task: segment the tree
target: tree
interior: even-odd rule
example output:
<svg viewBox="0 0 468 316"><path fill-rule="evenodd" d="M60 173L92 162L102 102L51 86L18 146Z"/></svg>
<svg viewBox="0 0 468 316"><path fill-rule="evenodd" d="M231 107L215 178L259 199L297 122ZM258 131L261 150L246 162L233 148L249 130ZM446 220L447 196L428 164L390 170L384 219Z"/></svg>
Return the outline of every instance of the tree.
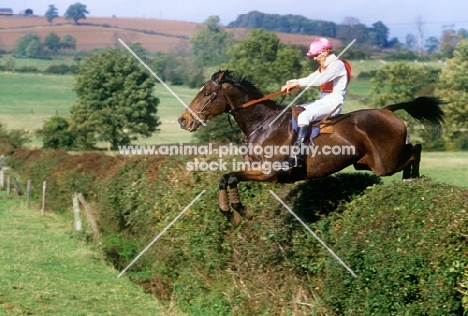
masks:
<svg viewBox="0 0 468 316"><path fill-rule="evenodd" d="M431 54L432 53L436 51L437 51L439 45L439 41L436 37L432 36L428 38L427 38L425 42L425 46L427 53Z"/></svg>
<svg viewBox="0 0 468 316"><path fill-rule="evenodd" d="M195 59L202 67L218 65L227 61L227 54L226 56L227 47L233 44L233 32L226 32L219 24L220 20L218 16L211 16L205 20L204 24L196 30L190 40L192 47L192 54L194 55Z"/></svg>
<svg viewBox="0 0 468 316"><path fill-rule="evenodd" d="M13 54L16 56L20 57L24 57L28 56L27 51L28 46L29 46L32 41L35 41L40 43L39 37L37 35L30 33L29 33L22 36L18 39L16 44L13 50Z"/></svg>
<svg viewBox="0 0 468 316"><path fill-rule="evenodd" d="M377 21L379 22L374 23L372 28L369 29L368 34L368 38L367 42L372 45L376 45L380 47L385 47L389 46L388 38L389 30L381 21Z"/></svg>
<svg viewBox="0 0 468 316"><path fill-rule="evenodd" d="M68 34L66 34L59 43L60 49L66 49L75 50L76 48L76 39L72 36Z"/></svg>
<svg viewBox="0 0 468 316"><path fill-rule="evenodd" d="M461 39L468 39L468 31L466 29L462 28L457 31L457 35L459 35Z"/></svg>
<svg viewBox="0 0 468 316"><path fill-rule="evenodd" d="M435 92L448 102L444 107L445 116L446 122L444 135L447 141L452 144L452 149L458 146L454 143L457 138L462 136L468 128L468 74L466 70L468 67L468 40L462 40L457 45L453 53L453 57L447 61L447 65L442 71L440 75L438 88Z"/></svg>
<svg viewBox="0 0 468 316"><path fill-rule="evenodd" d="M96 140L109 142L114 150L119 145L125 145L137 139L138 135L149 137L161 123L156 115L159 99L152 95L152 90L155 84L154 76L149 75L135 59L117 49L109 49L105 51L96 53L91 57L80 62L73 90L77 93L78 100L72 107L70 123L72 131L76 132L78 148L91 148Z"/></svg>
<svg viewBox="0 0 468 316"><path fill-rule="evenodd" d="M25 53L26 53L26 57L34 58L38 58L41 57L42 53L42 45L39 40L35 39L34 39L27 45Z"/></svg>
<svg viewBox="0 0 468 316"><path fill-rule="evenodd" d="M453 57L453 53L457 44L461 39L461 36L455 32L454 28L449 27L444 30L440 39L440 49L447 57L451 58Z"/></svg>
<svg viewBox="0 0 468 316"><path fill-rule="evenodd" d="M90 14L87 10L87 6L78 2L74 4L69 6L65 14L65 18L68 19L73 20L75 24L78 24L78 20L82 19L86 19L86 14Z"/></svg>
<svg viewBox="0 0 468 316"><path fill-rule="evenodd" d="M350 26L357 25L361 24L360 20L356 17L348 16L346 16L343 20L341 24Z"/></svg>
<svg viewBox="0 0 468 316"><path fill-rule="evenodd" d="M55 5L49 5L49 7L45 14L47 21L51 24L52 24L54 19L58 17L58 11Z"/></svg>
<svg viewBox="0 0 468 316"><path fill-rule="evenodd" d="M374 97L374 103L375 107L380 108L389 104L409 101L420 95L432 94L438 79L438 71L427 67L416 65L412 65L406 62L395 62L378 70L375 75L371 80L372 86L370 90L370 95ZM401 113L408 127L409 132L413 133L417 121L405 113ZM432 90L427 88L433 86ZM433 136L428 134L427 137Z"/></svg>
<svg viewBox="0 0 468 316"><path fill-rule="evenodd" d="M14 71L15 69L15 61L14 57L10 56L6 57L5 56L3 66L4 70L9 71Z"/></svg>
<svg viewBox="0 0 468 316"><path fill-rule="evenodd" d="M353 40L356 39L357 44L363 44L367 42L368 32L368 28L363 24L357 24L355 25L338 25L337 27L336 38L344 42L345 43L349 43Z"/></svg>
<svg viewBox="0 0 468 316"><path fill-rule="evenodd" d="M69 129L69 122L65 118L58 116L54 116L45 122L43 128L42 132L43 140L43 148L47 148L56 149L60 148L65 149L72 149L75 140L75 136Z"/></svg>
<svg viewBox="0 0 468 316"><path fill-rule="evenodd" d="M45 37L44 41L44 45L47 46L48 49L53 52L57 52L60 48L60 37L56 34L52 32Z"/></svg>
<svg viewBox="0 0 468 316"><path fill-rule="evenodd" d="M230 48L227 53L229 57L229 62L223 65L223 68L227 68L236 72L246 77L253 83L257 85L265 93L270 93L278 90L285 80L300 77L303 73L303 68L301 63L302 57L299 49L294 49L287 45L280 43L279 39L274 33L264 31L260 29L252 29L249 36L244 38L240 43Z"/></svg>

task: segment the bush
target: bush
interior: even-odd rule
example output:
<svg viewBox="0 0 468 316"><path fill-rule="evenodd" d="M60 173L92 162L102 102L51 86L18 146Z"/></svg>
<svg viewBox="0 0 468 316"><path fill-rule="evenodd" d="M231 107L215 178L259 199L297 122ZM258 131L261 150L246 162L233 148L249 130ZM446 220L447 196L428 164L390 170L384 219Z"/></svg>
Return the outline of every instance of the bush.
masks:
<svg viewBox="0 0 468 316"><path fill-rule="evenodd" d="M49 74L65 74L71 72L69 66L68 66L65 64L60 64L58 65L50 65L46 70L45 68L44 73ZM76 71L76 70L77 69L73 70Z"/></svg>
<svg viewBox="0 0 468 316"><path fill-rule="evenodd" d="M34 73L39 72L39 69L34 66L20 66L22 67L15 68L16 73L17 72L28 73Z"/></svg>
<svg viewBox="0 0 468 316"><path fill-rule="evenodd" d="M355 199L344 207L345 211L340 217L334 216L325 220L330 222L326 227L325 237L332 246L352 268L358 277L354 279L339 265L332 260L326 260L326 268L324 272L323 298L337 315L462 315L462 294L457 291L457 285L461 280L467 261L468 252L467 241L466 210L468 198L468 191L439 183L435 183L427 179L408 184L396 184L391 187L385 186L374 187L361 197Z"/></svg>
<svg viewBox="0 0 468 316"><path fill-rule="evenodd" d="M45 122L42 132L43 142L43 148L48 149L71 149L75 141L76 137L69 129L69 122L65 118L58 116L54 116Z"/></svg>
<svg viewBox="0 0 468 316"><path fill-rule="evenodd" d="M370 71L364 71L360 72L356 79L359 79L368 80L376 76L377 72L377 70L372 70Z"/></svg>

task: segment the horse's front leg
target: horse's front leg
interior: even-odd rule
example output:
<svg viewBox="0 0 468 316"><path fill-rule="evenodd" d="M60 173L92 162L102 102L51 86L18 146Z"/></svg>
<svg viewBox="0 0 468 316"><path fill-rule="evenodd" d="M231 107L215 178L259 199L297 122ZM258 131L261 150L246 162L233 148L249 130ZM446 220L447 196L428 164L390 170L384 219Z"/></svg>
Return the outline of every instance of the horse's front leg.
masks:
<svg viewBox="0 0 468 316"><path fill-rule="evenodd" d="M248 170L246 171L238 171L223 175L220 179L219 186L219 207L222 214L225 215L228 220L234 227L238 226L241 220L241 216L250 219L253 217L253 213L248 208L244 206L240 200L238 188L237 186L240 181L271 181L274 176L273 174L266 174L258 170ZM230 210L229 201L230 202L234 212ZM229 187L229 197L227 191L227 187Z"/></svg>
<svg viewBox="0 0 468 316"><path fill-rule="evenodd" d="M239 191L237 185L239 181L238 180L236 173L231 173L228 180L229 190L229 197L231 204L232 208L243 217L250 219L253 217L253 213L246 207L241 203L239 195Z"/></svg>
<svg viewBox="0 0 468 316"><path fill-rule="evenodd" d="M220 211L234 227L238 226L241 220L239 214L230 210L228 197L227 190L228 179L230 178L230 174L225 174L220 178L219 185L219 209Z"/></svg>

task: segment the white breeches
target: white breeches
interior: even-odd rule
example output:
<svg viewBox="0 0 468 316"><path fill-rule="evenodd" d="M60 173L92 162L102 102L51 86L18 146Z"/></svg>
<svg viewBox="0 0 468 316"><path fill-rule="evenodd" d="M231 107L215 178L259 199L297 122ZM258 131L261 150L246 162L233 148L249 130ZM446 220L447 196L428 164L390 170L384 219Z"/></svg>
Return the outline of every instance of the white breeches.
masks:
<svg viewBox="0 0 468 316"><path fill-rule="evenodd" d="M330 113L340 104L344 104L343 96L338 97L332 94L329 94L320 99L308 104L301 105L305 108L305 111L301 112L298 117L298 125L309 125L310 122L322 119ZM336 116L341 112L342 106L334 112L330 117Z"/></svg>

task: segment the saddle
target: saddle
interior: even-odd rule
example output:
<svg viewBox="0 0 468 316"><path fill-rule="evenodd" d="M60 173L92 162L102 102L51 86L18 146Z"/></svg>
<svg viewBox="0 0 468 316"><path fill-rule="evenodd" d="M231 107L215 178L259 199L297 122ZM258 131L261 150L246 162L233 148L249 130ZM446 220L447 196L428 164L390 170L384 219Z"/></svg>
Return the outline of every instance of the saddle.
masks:
<svg viewBox="0 0 468 316"><path fill-rule="evenodd" d="M315 138L321 134L329 134L333 133L334 129L333 123L328 119L341 105L341 103L330 113L322 119L317 121L311 122L309 126L311 129L311 139ZM298 115L306 109L301 106L296 106L292 108L292 123L293 127L297 132L298 124L297 126Z"/></svg>

